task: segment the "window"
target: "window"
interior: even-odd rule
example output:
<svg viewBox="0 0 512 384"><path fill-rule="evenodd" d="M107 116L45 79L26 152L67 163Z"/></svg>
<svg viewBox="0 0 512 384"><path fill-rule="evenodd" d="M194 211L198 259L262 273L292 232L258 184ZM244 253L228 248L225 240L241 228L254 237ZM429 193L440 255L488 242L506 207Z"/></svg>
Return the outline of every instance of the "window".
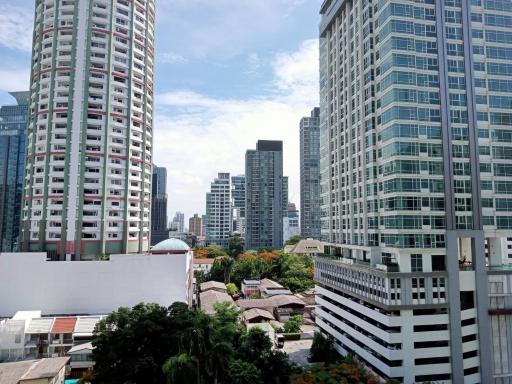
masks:
<svg viewBox="0 0 512 384"><path fill-rule="evenodd" d="M411 254L411 272L421 272L423 271L422 260L422 255L420 254Z"/></svg>
<svg viewBox="0 0 512 384"><path fill-rule="evenodd" d="M444 271L446 270L445 261L445 256L443 255L432 255L432 271Z"/></svg>

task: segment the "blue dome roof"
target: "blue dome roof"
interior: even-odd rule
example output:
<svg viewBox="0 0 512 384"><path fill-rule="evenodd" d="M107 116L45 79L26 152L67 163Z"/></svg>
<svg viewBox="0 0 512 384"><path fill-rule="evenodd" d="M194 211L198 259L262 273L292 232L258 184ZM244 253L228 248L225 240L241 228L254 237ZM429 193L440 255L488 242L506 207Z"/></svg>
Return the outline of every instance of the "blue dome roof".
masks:
<svg viewBox="0 0 512 384"><path fill-rule="evenodd" d="M170 251L168 252L177 251L187 251L191 250L187 243L181 240L173 238L171 238L160 242L151 248L151 251Z"/></svg>

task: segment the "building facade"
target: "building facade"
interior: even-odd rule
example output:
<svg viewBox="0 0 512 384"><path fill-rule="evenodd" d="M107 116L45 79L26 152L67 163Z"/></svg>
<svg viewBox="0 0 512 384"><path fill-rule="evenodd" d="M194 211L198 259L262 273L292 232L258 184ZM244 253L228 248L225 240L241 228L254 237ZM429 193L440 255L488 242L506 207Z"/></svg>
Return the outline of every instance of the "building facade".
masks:
<svg viewBox="0 0 512 384"><path fill-rule="evenodd" d="M238 232L243 238L245 235L246 220L245 213L245 204L246 192L245 194L246 182L245 175L231 176L232 191L231 189L232 207L232 218L233 222L232 229L233 232Z"/></svg>
<svg viewBox="0 0 512 384"><path fill-rule="evenodd" d="M381 376L407 383L430 381L448 383L511 383L512 371L502 360L511 349L509 335L499 341L500 330L490 318L490 289L494 286L496 296L505 295L511 263L503 246L512 229L512 209L509 205L512 182L512 164L511 64L512 1L399 1L325 0L321 8L320 43L320 106L321 204L322 238L338 245L316 260L317 302L317 324L323 331L335 337L337 349L343 354L353 352ZM509 300L500 311L493 312L509 324L512 304Z"/></svg>
<svg viewBox="0 0 512 384"><path fill-rule="evenodd" d="M228 247L228 239L231 233L232 220L231 217L231 186L229 173L219 173L211 184L210 192L206 193L206 216L205 229L206 243L219 245L224 247Z"/></svg>
<svg viewBox="0 0 512 384"><path fill-rule="evenodd" d="M154 0L143 0L135 2L107 0L44 1L38 0L36 4L33 38L30 111L27 139L27 156L22 227L22 249L32 251L46 251L54 259L94 259L103 254L142 252L149 248L152 149L153 137Z"/></svg>
<svg viewBox="0 0 512 384"><path fill-rule="evenodd" d="M288 240L294 236L301 235L300 222L300 216L295 204L293 203L287 203L287 215L283 219L283 241L284 243Z"/></svg>
<svg viewBox="0 0 512 384"><path fill-rule="evenodd" d="M246 173L246 235L245 240L247 249L255 249L267 247L280 248L283 243L283 219L287 208L283 205L287 198L287 181L283 176L283 141L258 140L255 150L247 150L245 163ZM286 185L286 198L283 190Z"/></svg>
<svg viewBox="0 0 512 384"><path fill-rule="evenodd" d="M151 244L152 246L168 238L167 223L167 194L166 190L167 182L167 175L166 168L153 165L152 179L151 210Z"/></svg>
<svg viewBox="0 0 512 384"><path fill-rule="evenodd" d="M10 94L17 100L17 105L0 107L0 251L9 252L18 251L20 238L21 215L23 198L23 184L25 168L25 153L26 131L28 116L29 92L14 92Z"/></svg>
<svg viewBox="0 0 512 384"><path fill-rule="evenodd" d="M170 229L171 231L180 232L184 232L185 230L185 218L184 213L180 212L176 212L174 217L170 224Z"/></svg>
<svg viewBox="0 0 512 384"><path fill-rule="evenodd" d="M189 218L189 231L199 237L203 236L202 225L202 219L198 214L194 214L194 216Z"/></svg>
<svg viewBox="0 0 512 384"><path fill-rule="evenodd" d="M301 233L304 238L311 238L320 239L321 226L320 221L320 108L316 107L311 112L310 117L303 117L300 122L300 192L301 204L300 208L301 212Z"/></svg>

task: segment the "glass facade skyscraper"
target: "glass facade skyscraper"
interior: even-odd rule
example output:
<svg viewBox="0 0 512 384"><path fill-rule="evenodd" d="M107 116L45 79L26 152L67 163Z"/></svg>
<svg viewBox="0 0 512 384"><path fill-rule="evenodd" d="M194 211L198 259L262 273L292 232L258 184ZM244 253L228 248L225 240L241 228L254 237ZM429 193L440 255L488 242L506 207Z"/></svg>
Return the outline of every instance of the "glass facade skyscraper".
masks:
<svg viewBox="0 0 512 384"><path fill-rule="evenodd" d="M151 245L154 245L161 241L167 239L169 235L167 229L167 193L166 189L167 183L167 172L165 167L159 167L153 164L152 181L151 220Z"/></svg>
<svg viewBox="0 0 512 384"><path fill-rule="evenodd" d="M23 197L23 185L25 161L25 152L26 132L28 117L29 92L12 92L11 95L17 100L17 105L1 106L0 111L0 252L13 252L19 250L21 216Z"/></svg>
<svg viewBox="0 0 512 384"><path fill-rule="evenodd" d="M300 122L300 180L301 214L300 221L301 233L304 238L309 238L320 239L321 226L320 221L320 121L320 107L312 109L310 117L303 117Z"/></svg>
<svg viewBox="0 0 512 384"><path fill-rule="evenodd" d="M322 237L338 246L328 247L328 255L316 259L317 301L317 323L323 331L334 336L340 353L354 352L380 375L407 383L430 381L461 383L491 382L493 374L512 376L511 368L497 365L506 355L490 341L502 338L510 341L510 335L502 335L489 307L495 294L510 291L511 276L505 273L511 262L505 249L506 239L512 232L512 115L512 2L508 0L408 0L325 0L321 8L320 65L320 128ZM511 326L510 316L502 320Z"/></svg>

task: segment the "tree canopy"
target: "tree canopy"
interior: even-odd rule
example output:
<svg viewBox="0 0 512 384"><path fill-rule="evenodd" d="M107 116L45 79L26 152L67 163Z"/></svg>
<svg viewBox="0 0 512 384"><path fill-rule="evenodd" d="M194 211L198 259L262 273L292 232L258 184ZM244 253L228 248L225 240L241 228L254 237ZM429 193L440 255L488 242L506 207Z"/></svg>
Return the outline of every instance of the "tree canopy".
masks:
<svg viewBox="0 0 512 384"><path fill-rule="evenodd" d="M132 308L121 308L98 323L93 340L93 356L95 363L92 382L105 384L123 383L160 384L191 383L195 384L224 383L228 384L267 383L285 384L290 382L290 377L294 370L284 353L271 349L272 344L267 335L260 329L254 328L247 332L243 326L237 323L238 309L228 305L215 306L216 314L211 316L200 311L190 310L185 304L175 303L167 309L156 304L140 304Z"/></svg>
<svg viewBox="0 0 512 384"><path fill-rule="evenodd" d="M231 282L239 286L243 279L250 278L269 278L275 280L293 292L301 292L315 286L313 280L314 274L312 257L306 255L286 254L279 251L273 251L263 250L258 253L254 252L245 252L240 254L237 259L232 259L233 263L229 262L229 281L226 280L227 274L227 260L223 264L222 259L216 261L209 273L204 277L204 281L213 280L223 282Z"/></svg>
<svg viewBox="0 0 512 384"><path fill-rule="evenodd" d="M284 246L289 245L296 245L299 241L303 240L303 237L300 235L297 235L293 236L285 242Z"/></svg>

